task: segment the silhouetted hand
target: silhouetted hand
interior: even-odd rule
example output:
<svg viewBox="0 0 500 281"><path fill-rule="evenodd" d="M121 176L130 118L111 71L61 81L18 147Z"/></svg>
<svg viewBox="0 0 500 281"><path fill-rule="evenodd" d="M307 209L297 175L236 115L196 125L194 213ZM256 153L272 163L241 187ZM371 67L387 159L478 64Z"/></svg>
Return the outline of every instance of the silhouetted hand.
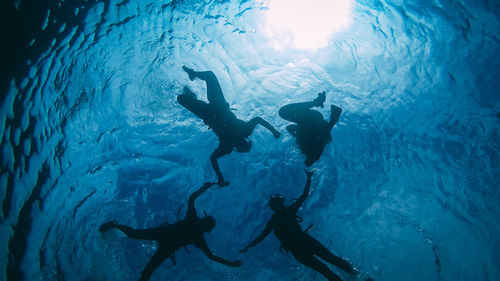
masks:
<svg viewBox="0 0 500 281"><path fill-rule="evenodd" d="M311 178L312 176L317 171L313 169L304 169L305 172L308 178Z"/></svg>
<svg viewBox="0 0 500 281"><path fill-rule="evenodd" d="M232 267L240 267L242 264L242 260L236 260L238 261L234 261L229 264L228 265Z"/></svg>
<svg viewBox="0 0 500 281"><path fill-rule="evenodd" d="M219 178L218 183L219 186L221 187L228 186L230 183L228 181L224 181L224 180L223 178Z"/></svg>

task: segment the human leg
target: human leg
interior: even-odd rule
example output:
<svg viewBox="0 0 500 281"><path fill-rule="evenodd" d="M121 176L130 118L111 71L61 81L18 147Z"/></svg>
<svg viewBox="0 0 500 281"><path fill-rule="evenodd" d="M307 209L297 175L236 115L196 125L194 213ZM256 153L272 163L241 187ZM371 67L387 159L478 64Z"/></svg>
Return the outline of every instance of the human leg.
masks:
<svg viewBox="0 0 500 281"><path fill-rule="evenodd" d="M320 122L324 119L321 113L315 110L312 110L313 107L322 106L322 99L319 103L318 98L314 100L309 102L294 103L286 105L280 108L279 112L279 116L286 120L297 123L303 123Z"/></svg>
<svg viewBox="0 0 500 281"><path fill-rule="evenodd" d="M280 117L284 119L289 121L298 123L300 120L302 115L306 113L308 109L315 107L322 107L326 99L326 95L324 91L318 94L317 98L312 101L308 102L294 103L286 105L280 108L279 113Z"/></svg>
<svg viewBox="0 0 500 281"><path fill-rule="evenodd" d="M183 93L177 96L177 99L178 103L190 111L198 117L204 120L210 115L210 107L207 103L196 98L196 96L189 88L185 87L184 88Z"/></svg>
<svg viewBox="0 0 500 281"><path fill-rule="evenodd" d="M307 113L307 112L311 111L310 108L315 107L314 102L304 102L300 103L294 103L286 105L280 108L279 112L279 116L284 119L293 122L298 123L302 121Z"/></svg>
<svg viewBox="0 0 500 281"><path fill-rule="evenodd" d="M300 253L292 251L292 253L296 259L298 261L304 265L307 266L320 273L330 281L341 281L343 280L332 271L323 263L316 258L311 254L304 253Z"/></svg>
<svg viewBox="0 0 500 281"><path fill-rule="evenodd" d="M143 240L158 240L161 236L161 231L160 227L147 229L134 229L128 226L123 225L113 222L109 222L100 226L99 231L101 232L105 232L111 229L116 228L128 236L129 238Z"/></svg>
<svg viewBox="0 0 500 281"><path fill-rule="evenodd" d="M160 266L163 261L172 254L172 252L163 250L161 247L159 247L142 272L139 281L145 281L149 280L152 274L157 267Z"/></svg>
<svg viewBox="0 0 500 281"><path fill-rule="evenodd" d="M311 250L312 249L313 254L319 257L329 263L338 267L344 271L352 275L355 274L355 271L351 264L350 264L345 260L337 256L330 252L327 248L314 238L308 235L307 243Z"/></svg>
<svg viewBox="0 0 500 281"><path fill-rule="evenodd" d="M223 95L223 93L219 83L215 75L212 71L195 71L187 67L183 66L184 71L188 73L190 79L193 80L196 78L206 81L207 93L207 98L210 103L216 105L222 104L223 105L227 104L227 103Z"/></svg>

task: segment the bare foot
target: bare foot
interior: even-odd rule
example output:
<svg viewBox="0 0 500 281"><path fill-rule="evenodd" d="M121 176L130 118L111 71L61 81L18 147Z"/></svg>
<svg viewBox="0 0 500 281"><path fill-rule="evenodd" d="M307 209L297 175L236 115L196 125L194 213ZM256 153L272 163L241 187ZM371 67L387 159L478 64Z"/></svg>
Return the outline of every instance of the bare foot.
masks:
<svg viewBox="0 0 500 281"><path fill-rule="evenodd" d="M318 97L313 101L317 107L319 107L323 108L324 105L323 105L326 99L326 94L324 90L323 92L319 93L318 92Z"/></svg>
<svg viewBox="0 0 500 281"><path fill-rule="evenodd" d="M185 66L182 66L182 68L188 75L190 80L193 81L195 78L194 74L194 70L189 68Z"/></svg>

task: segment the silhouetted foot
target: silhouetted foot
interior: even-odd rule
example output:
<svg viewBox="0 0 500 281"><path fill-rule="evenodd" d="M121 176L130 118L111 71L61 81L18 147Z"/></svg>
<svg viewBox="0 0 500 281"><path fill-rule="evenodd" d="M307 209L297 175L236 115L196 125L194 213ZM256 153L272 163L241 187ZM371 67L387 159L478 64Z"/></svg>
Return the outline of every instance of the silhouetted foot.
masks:
<svg viewBox="0 0 500 281"><path fill-rule="evenodd" d="M195 78L194 74L194 70L189 68L185 66L182 66L182 68L188 75L190 80L193 81Z"/></svg>
<svg viewBox="0 0 500 281"><path fill-rule="evenodd" d="M335 124L339 119L340 116L342 112L342 110L341 108L334 105L331 105L331 109L330 122L331 124Z"/></svg>
<svg viewBox="0 0 500 281"><path fill-rule="evenodd" d="M224 179L220 180L218 182L219 187L229 186L227 185L231 184L229 182L224 180Z"/></svg>
<svg viewBox="0 0 500 281"><path fill-rule="evenodd" d="M103 224L99 227L99 231L102 232L100 233L105 232L113 228L116 228L118 224L114 222L108 222Z"/></svg>
<svg viewBox="0 0 500 281"><path fill-rule="evenodd" d="M319 107L323 107L325 105L323 105L326 99L326 94L324 91L320 93L318 93L318 97L315 99L313 101L315 105L315 106Z"/></svg>

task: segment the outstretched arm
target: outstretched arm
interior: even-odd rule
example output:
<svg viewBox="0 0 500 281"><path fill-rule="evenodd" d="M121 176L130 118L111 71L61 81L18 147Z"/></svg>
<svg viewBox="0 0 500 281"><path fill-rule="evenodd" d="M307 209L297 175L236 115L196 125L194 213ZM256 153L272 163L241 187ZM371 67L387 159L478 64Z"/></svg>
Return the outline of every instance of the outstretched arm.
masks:
<svg viewBox="0 0 500 281"><path fill-rule="evenodd" d="M216 183L212 183L206 182L201 188L194 192L189 196L188 203L188 208L187 215L185 216L196 215L195 202L196 198L199 196L214 184Z"/></svg>
<svg viewBox="0 0 500 281"><path fill-rule="evenodd" d="M265 229L261 232L257 238L256 238L248 245L243 249L238 252L242 253L245 252L251 247L255 246L261 242L269 235L273 228L272 218L266 225Z"/></svg>
<svg viewBox="0 0 500 281"><path fill-rule="evenodd" d="M233 267L237 267L241 266L242 262L241 260L234 261L230 261L218 256L214 254L213 253L208 247L205 240L204 239L200 246L199 244L200 249L204 252L207 257L212 260L227 266Z"/></svg>
<svg viewBox="0 0 500 281"><path fill-rule="evenodd" d="M310 191L311 178L314 173L314 170L310 170L304 169L305 172L307 176L306 183L303 192L299 198L292 204L291 203L290 208L296 211L297 211L304 202L308 195Z"/></svg>
<svg viewBox="0 0 500 281"><path fill-rule="evenodd" d="M280 132L275 129L271 124L262 118L260 117L256 117L254 118L253 118L249 121L247 123L249 126L249 135L252 133L256 126L258 124L264 127L270 131L276 139L280 137Z"/></svg>
<svg viewBox="0 0 500 281"><path fill-rule="evenodd" d="M222 186L229 185L229 182L224 181L224 179L219 167L217 160L219 158L223 156L232 152L232 147L226 145L220 144L219 143L219 147L211 154L210 159L212 166L217 176L219 186Z"/></svg>

